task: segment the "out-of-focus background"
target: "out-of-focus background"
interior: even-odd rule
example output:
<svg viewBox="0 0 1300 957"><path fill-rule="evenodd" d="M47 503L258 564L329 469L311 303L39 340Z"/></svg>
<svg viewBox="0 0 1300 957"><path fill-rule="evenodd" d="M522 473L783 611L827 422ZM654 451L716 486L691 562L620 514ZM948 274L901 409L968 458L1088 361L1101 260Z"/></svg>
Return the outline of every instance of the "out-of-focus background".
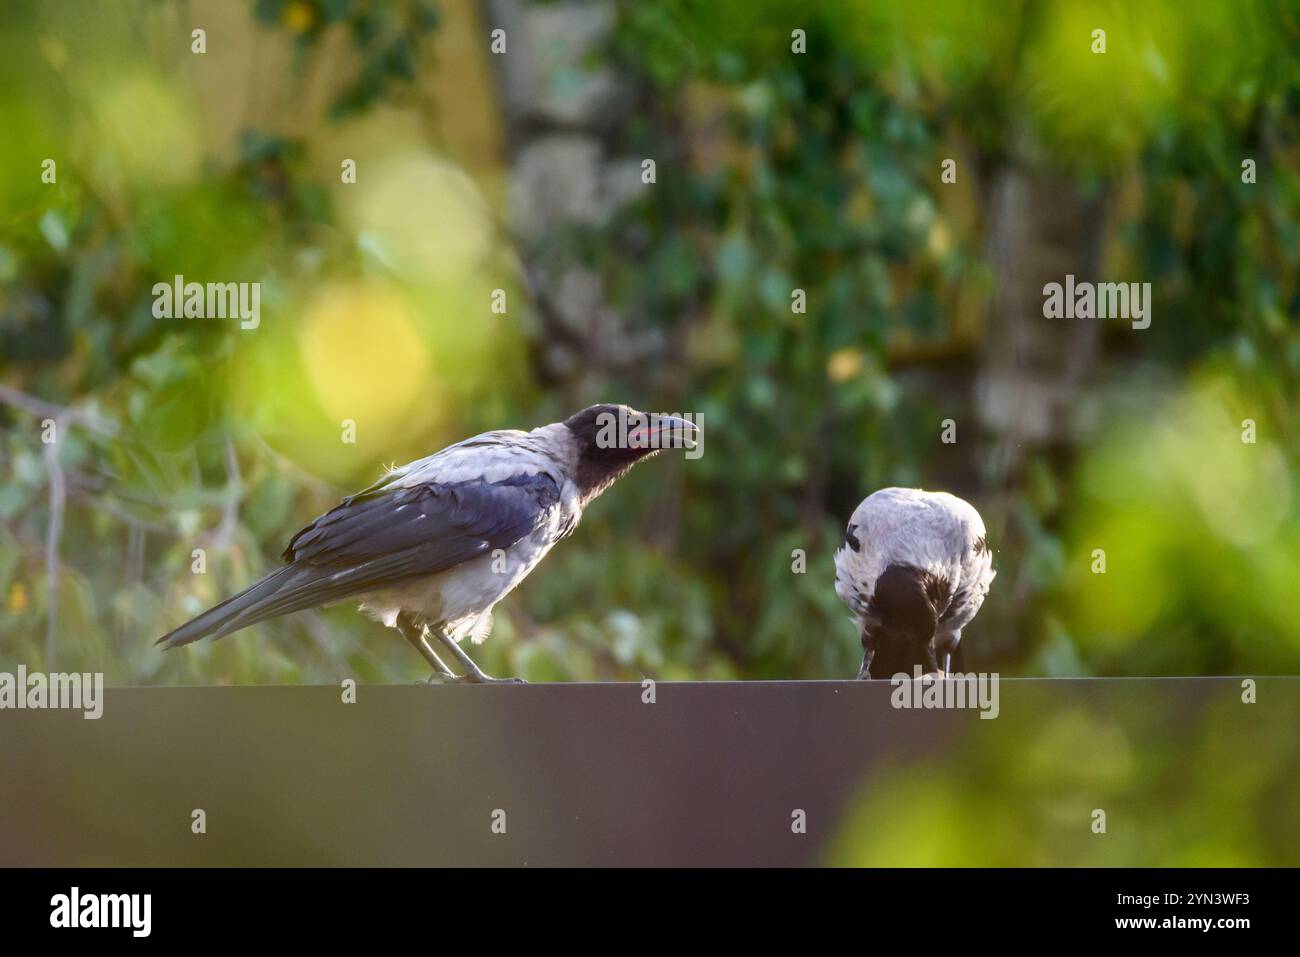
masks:
<svg viewBox="0 0 1300 957"><path fill-rule="evenodd" d="M400 638L346 607L304 614L162 655L155 637L269 570L294 530L381 471L484 429L542 425L597 400L703 415L704 457L664 456L623 480L499 610L481 665L534 680L851 677L859 664L858 636L833 592L832 556L855 504L889 483L946 489L969 498L985 516L1000 577L968 636L968 667L1019 675L1296 673L1300 639L1293 592L1300 575L1298 262L1300 253L1300 6L1279 0L1233 3L712 2L526 3L515 0L285 0L91 3L8 0L0 21L0 665L104 671L110 684L408 681L427 670ZM1043 318L1043 283L1081 280L1151 283L1152 324ZM261 322L154 318L152 286L180 274L189 282L261 282Z"/></svg>

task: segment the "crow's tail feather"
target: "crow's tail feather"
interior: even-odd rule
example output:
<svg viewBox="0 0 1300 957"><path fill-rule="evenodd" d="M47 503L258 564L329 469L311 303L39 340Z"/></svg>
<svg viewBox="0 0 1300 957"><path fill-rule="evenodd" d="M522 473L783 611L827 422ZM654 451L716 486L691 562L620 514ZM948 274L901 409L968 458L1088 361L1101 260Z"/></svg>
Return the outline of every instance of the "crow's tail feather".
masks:
<svg viewBox="0 0 1300 957"><path fill-rule="evenodd" d="M160 638L156 643L168 649L187 644L209 636L219 638L265 619L304 607L291 600L286 603L285 598L301 590L315 575L313 571L292 565L286 565L265 577L241 592L225 600Z"/></svg>

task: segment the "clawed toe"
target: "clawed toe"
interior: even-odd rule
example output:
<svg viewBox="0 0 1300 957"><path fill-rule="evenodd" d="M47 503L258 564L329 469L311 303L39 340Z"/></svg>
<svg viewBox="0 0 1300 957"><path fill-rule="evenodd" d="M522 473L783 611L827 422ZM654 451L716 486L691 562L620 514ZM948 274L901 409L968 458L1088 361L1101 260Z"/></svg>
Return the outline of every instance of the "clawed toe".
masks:
<svg viewBox="0 0 1300 957"><path fill-rule="evenodd" d="M436 673L425 679L416 680L415 684L428 685L462 684L466 685L487 684L521 685L528 683L522 678L497 678L484 675L480 677L469 674L463 676L451 675L444 675Z"/></svg>
<svg viewBox="0 0 1300 957"><path fill-rule="evenodd" d="M416 685L431 686L447 683L455 680L455 676L447 676L436 672L431 674L427 678L417 679L412 683Z"/></svg>

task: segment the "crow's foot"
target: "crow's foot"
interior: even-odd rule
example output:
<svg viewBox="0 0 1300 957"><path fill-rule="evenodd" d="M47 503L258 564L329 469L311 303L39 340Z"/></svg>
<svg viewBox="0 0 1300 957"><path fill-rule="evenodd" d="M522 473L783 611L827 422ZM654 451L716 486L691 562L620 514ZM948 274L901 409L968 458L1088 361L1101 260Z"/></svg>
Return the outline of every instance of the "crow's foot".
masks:
<svg viewBox="0 0 1300 957"><path fill-rule="evenodd" d="M499 678L488 675L480 671L477 675L471 673L463 676L456 676L441 679L442 683L467 684L508 684L520 685L528 683L522 678Z"/></svg>

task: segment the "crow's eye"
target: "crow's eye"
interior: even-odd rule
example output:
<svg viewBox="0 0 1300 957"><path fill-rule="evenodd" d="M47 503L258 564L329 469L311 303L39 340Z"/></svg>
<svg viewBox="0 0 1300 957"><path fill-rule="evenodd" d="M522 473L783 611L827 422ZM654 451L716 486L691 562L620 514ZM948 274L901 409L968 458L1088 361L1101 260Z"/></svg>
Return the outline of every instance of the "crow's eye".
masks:
<svg viewBox="0 0 1300 957"><path fill-rule="evenodd" d="M860 552L861 548L860 542L854 533L856 525L851 523L848 527L845 538L845 543L855 552Z"/></svg>

